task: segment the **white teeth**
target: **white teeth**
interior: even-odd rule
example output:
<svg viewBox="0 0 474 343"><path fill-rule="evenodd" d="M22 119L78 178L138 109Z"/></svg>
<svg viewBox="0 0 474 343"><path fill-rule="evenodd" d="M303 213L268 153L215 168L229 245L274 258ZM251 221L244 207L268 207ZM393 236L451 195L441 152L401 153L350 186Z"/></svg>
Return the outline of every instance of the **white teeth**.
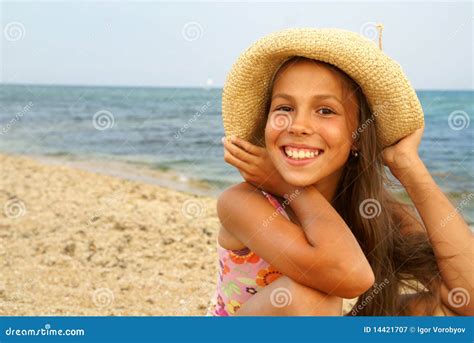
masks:
<svg viewBox="0 0 474 343"><path fill-rule="evenodd" d="M319 150L312 151L302 150L298 150L293 148L287 147L285 147L285 151L286 155L292 158L297 160L299 159L310 158L314 158L314 157L319 155Z"/></svg>

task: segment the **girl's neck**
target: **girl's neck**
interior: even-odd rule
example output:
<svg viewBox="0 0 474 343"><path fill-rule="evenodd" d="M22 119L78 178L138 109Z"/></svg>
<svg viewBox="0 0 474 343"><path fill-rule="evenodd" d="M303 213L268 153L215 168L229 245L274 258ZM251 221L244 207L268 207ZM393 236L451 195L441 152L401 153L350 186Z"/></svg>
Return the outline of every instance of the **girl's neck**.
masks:
<svg viewBox="0 0 474 343"><path fill-rule="evenodd" d="M337 196L336 192L342 175L343 167L332 174L324 178L313 184L313 185L326 199L331 205Z"/></svg>

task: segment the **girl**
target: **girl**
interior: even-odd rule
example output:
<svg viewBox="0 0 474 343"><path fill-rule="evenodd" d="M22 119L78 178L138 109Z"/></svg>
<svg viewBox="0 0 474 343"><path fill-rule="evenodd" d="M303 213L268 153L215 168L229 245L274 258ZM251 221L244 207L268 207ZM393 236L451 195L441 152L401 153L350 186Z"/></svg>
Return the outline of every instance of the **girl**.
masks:
<svg viewBox="0 0 474 343"><path fill-rule="evenodd" d="M435 183L416 152L424 130L419 129L383 150L376 134L376 125L366 125L362 131L360 125L373 117L361 88L344 72L333 65L301 57L288 59L277 71L269 88L264 136L265 149L237 137L224 141L225 161L238 168L246 181L225 190L218 199L217 210L222 225L218 237L218 248L221 265L218 288L208 311L211 315L474 315L474 307L470 299L474 287L473 258L473 237L466 223ZM401 203L388 191L389 182L384 163L405 188L421 218L410 206ZM342 312L342 299L359 297L351 311ZM405 291L412 288L412 294L401 295Z"/></svg>

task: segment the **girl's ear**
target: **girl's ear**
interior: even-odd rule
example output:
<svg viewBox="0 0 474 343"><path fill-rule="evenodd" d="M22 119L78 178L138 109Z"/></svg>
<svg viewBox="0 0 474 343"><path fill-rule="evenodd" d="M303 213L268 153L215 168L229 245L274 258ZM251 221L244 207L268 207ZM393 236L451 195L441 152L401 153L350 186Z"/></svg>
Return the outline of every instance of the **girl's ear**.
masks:
<svg viewBox="0 0 474 343"><path fill-rule="evenodd" d="M357 148L353 146L351 149L351 154L353 157L357 157L359 153L359 152L358 148Z"/></svg>

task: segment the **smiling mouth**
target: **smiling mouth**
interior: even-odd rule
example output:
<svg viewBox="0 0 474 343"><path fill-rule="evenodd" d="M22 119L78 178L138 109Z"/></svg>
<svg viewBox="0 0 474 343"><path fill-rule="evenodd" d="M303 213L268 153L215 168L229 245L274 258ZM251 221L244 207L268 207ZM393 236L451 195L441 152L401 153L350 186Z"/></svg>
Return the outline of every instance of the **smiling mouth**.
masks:
<svg viewBox="0 0 474 343"><path fill-rule="evenodd" d="M280 149L285 157L289 160L296 161L307 161L314 160L324 152L324 150L313 148L297 148L285 145L281 147L280 148Z"/></svg>

